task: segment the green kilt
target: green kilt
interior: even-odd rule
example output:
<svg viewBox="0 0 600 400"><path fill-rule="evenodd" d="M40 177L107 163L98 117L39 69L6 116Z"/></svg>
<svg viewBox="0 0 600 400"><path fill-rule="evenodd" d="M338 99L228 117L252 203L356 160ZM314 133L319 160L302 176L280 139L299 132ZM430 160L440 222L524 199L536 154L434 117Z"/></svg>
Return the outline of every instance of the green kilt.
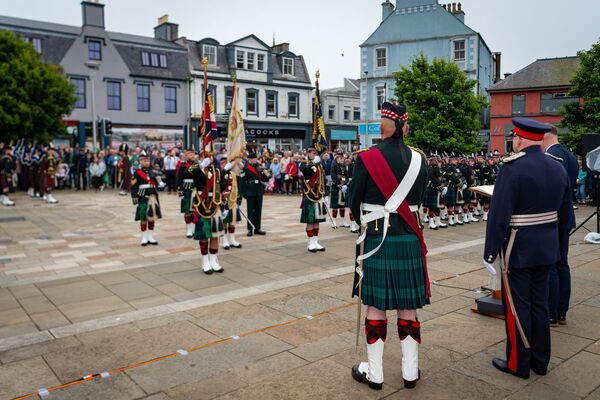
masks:
<svg viewBox="0 0 600 400"><path fill-rule="evenodd" d="M193 212L192 207L192 191L190 190L185 190L183 191L183 195L181 198L180 212L183 214L189 214Z"/></svg>
<svg viewBox="0 0 600 400"><path fill-rule="evenodd" d="M423 206L424 208L433 209L439 209L440 207L439 201L440 202L441 201L440 194L439 190L437 188L427 187L425 191Z"/></svg>
<svg viewBox="0 0 600 400"><path fill-rule="evenodd" d="M464 191L455 187L449 186L447 190L444 200L445 204L450 207L462 205L464 204Z"/></svg>
<svg viewBox="0 0 600 400"><path fill-rule="evenodd" d="M193 240L207 240L213 238L218 238L222 234L224 230L223 221L221 217L217 216L210 218L203 218L196 215L195 230L194 229Z"/></svg>
<svg viewBox="0 0 600 400"><path fill-rule="evenodd" d="M471 201L473 196L473 192L471 192L468 188L463 190L464 202L465 205L467 205L472 202Z"/></svg>
<svg viewBox="0 0 600 400"><path fill-rule="evenodd" d="M303 223L310 224L317 223L321 223L325 222L325 218L319 218L316 211L315 206L316 203L311 202L307 197L303 195L302 203L301 208L301 213L300 222Z"/></svg>
<svg viewBox="0 0 600 400"><path fill-rule="evenodd" d="M156 201L150 202L148 197L142 197L138 199L138 203L135 216L135 221L140 221L153 220L162 218L162 212L161 214L160 204L156 197Z"/></svg>
<svg viewBox="0 0 600 400"><path fill-rule="evenodd" d="M331 189L330 199L330 203L329 205L330 209L342 209L346 207L347 207L348 198L347 193L344 197L344 204L342 205L339 204L340 200L340 191L338 187L334 185Z"/></svg>
<svg viewBox="0 0 600 400"><path fill-rule="evenodd" d="M416 235L388 235L380 249L370 257L364 261L364 276L362 282L362 290L361 295L363 304L385 310L404 309L408 310L421 308L428 303L426 296L426 278L420 242ZM366 253L377 247L381 240L381 236L366 235L364 251Z"/></svg>

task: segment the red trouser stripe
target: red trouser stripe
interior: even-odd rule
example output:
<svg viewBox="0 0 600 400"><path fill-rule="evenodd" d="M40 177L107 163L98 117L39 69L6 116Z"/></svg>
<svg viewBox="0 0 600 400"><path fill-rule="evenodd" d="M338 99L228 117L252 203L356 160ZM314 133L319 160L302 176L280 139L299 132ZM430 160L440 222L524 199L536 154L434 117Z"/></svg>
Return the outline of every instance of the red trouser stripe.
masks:
<svg viewBox="0 0 600 400"><path fill-rule="evenodd" d="M506 294L506 290L503 290L503 294L505 299L505 305L507 312L506 318L506 322L508 333L508 339L511 346L511 350L508 361L508 367L512 372L517 372L517 340L516 336L517 332L515 318L508 303L508 299Z"/></svg>

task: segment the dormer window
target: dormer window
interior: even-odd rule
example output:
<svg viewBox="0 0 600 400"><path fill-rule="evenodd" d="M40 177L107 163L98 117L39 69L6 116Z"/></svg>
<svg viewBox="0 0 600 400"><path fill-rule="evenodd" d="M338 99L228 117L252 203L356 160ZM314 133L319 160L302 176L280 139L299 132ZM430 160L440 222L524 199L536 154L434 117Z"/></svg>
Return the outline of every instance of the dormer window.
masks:
<svg viewBox="0 0 600 400"><path fill-rule="evenodd" d="M166 54L162 54L143 51L141 52L142 62L142 66L154 67L161 68L166 68L168 67Z"/></svg>
<svg viewBox="0 0 600 400"><path fill-rule="evenodd" d="M264 61L265 59L265 55L263 54L257 54L257 69L260 71L264 71L265 69L265 65Z"/></svg>
<svg viewBox="0 0 600 400"><path fill-rule="evenodd" d="M212 66L216 66L217 64L217 50L216 46L210 45L203 45L203 55L208 58L208 64Z"/></svg>
<svg viewBox="0 0 600 400"><path fill-rule="evenodd" d="M236 65L238 69L244 69L245 65L245 52L243 51L237 51L236 56Z"/></svg>
<svg viewBox="0 0 600 400"><path fill-rule="evenodd" d="M42 52L42 45L41 40L40 38L30 37L24 37L24 40L32 44L36 52L41 54Z"/></svg>
<svg viewBox="0 0 600 400"><path fill-rule="evenodd" d="M247 55L247 69L252 70L256 69L255 68L255 53L251 52L248 52Z"/></svg>
<svg viewBox="0 0 600 400"><path fill-rule="evenodd" d="M294 75L294 68L293 59L291 58L283 58L283 74L286 75Z"/></svg>

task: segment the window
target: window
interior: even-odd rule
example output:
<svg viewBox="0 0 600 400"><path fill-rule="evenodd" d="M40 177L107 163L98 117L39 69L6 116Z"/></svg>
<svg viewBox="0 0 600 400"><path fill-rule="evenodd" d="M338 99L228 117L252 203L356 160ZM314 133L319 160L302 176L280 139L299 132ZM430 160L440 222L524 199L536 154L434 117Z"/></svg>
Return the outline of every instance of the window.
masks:
<svg viewBox="0 0 600 400"><path fill-rule="evenodd" d="M177 88L173 86L166 86L164 87L165 99L165 112L168 113L176 113L177 111Z"/></svg>
<svg viewBox="0 0 600 400"><path fill-rule="evenodd" d="M541 96L541 113L558 113L565 104L572 102L578 102L579 98L570 96L566 93L542 93Z"/></svg>
<svg viewBox="0 0 600 400"><path fill-rule="evenodd" d="M237 51L236 60L238 61L236 62L237 68L242 69L245 67L245 52L243 51Z"/></svg>
<svg viewBox="0 0 600 400"><path fill-rule="evenodd" d="M385 48L380 48L376 49L376 67L379 68L383 68L387 66L387 49Z"/></svg>
<svg viewBox="0 0 600 400"><path fill-rule="evenodd" d="M231 110L232 105L233 93L233 88L231 87L225 87L225 99L226 113L229 114Z"/></svg>
<svg viewBox="0 0 600 400"><path fill-rule="evenodd" d="M267 116L277 116L277 92L273 92L269 91L266 94L266 108Z"/></svg>
<svg viewBox="0 0 600 400"><path fill-rule="evenodd" d="M255 53L249 52L247 54L247 69L252 70L256 69L255 68Z"/></svg>
<svg viewBox="0 0 600 400"><path fill-rule="evenodd" d="M336 106L334 105L329 105L328 108L328 119L334 121L336 120L335 112Z"/></svg>
<svg viewBox="0 0 600 400"><path fill-rule="evenodd" d="M258 92L255 90L247 90L246 95L246 111L247 115L258 115Z"/></svg>
<svg viewBox="0 0 600 400"><path fill-rule="evenodd" d="M283 58L283 74L286 75L294 75L293 59L289 58Z"/></svg>
<svg viewBox="0 0 600 400"><path fill-rule="evenodd" d="M350 121L351 117L351 111L350 107L345 107L344 112L344 121Z"/></svg>
<svg viewBox="0 0 600 400"><path fill-rule="evenodd" d="M376 90L377 104L377 108L378 112L380 109L381 111L382 105L385 101L385 87L377 87Z"/></svg>
<svg viewBox="0 0 600 400"><path fill-rule="evenodd" d="M458 41L454 41L454 60L464 60L465 58L465 40L456 40Z"/></svg>
<svg viewBox="0 0 600 400"><path fill-rule="evenodd" d="M167 59L166 54L160 54L159 57L159 63L161 68L167 68Z"/></svg>
<svg viewBox="0 0 600 400"><path fill-rule="evenodd" d="M354 107L353 110L353 120L355 121L359 121L361 118L360 112L360 108L358 107Z"/></svg>
<svg viewBox="0 0 600 400"><path fill-rule="evenodd" d="M89 60L100 60L102 59L101 54L101 49L102 43L98 40L88 40L88 56Z"/></svg>
<svg viewBox="0 0 600 400"><path fill-rule="evenodd" d="M150 112L150 85L146 84L137 84L136 90L137 92L137 110L140 112Z"/></svg>
<svg viewBox="0 0 600 400"><path fill-rule="evenodd" d="M299 95L296 93L289 93L288 96L288 111L289 117L293 117L298 118L299 116L299 109L298 111L299 103Z"/></svg>
<svg viewBox="0 0 600 400"><path fill-rule="evenodd" d="M208 61L209 65L217 65L217 50L216 46L208 45L203 45L203 55L208 58Z"/></svg>
<svg viewBox="0 0 600 400"><path fill-rule="evenodd" d="M121 110L121 83L113 81L107 81L107 106L108 110Z"/></svg>
<svg viewBox="0 0 600 400"><path fill-rule="evenodd" d="M525 113L525 95L513 95L512 98L512 114L521 114Z"/></svg>
<svg viewBox="0 0 600 400"><path fill-rule="evenodd" d="M150 61L151 61L150 65L153 67L157 67L159 66L158 55L157 53L150 53Z"/></svg>
<svg viewBox="0 0 600 400"><path fill-rule="evenodd" d="M76 108L86 108L86 84L85 79L79 78L70 78L70 82L75 88L75 92L74 94L77 100L74 106Z"/></svg>
<svg viewBox="0 0 600 400"><path fill-rule="evenodd" d="M41 54L42 52L42 46L41 39L39 38L30 37L26 37L23 39L27 42L32 44L36 52Z"/></svg>
<svg viewBox="0 0 600 400"><path fill-rule="evenodd" d="M142 65L145 66L150 66L150 54L147 52L142 52Z"/></svg>
<svg viewBox="0 0 600 400"><path fill-rule="evenodd" d="M264 63L265 55L263 54L257 54L257 68L259 71L263 71L265 70Z"/></svg>

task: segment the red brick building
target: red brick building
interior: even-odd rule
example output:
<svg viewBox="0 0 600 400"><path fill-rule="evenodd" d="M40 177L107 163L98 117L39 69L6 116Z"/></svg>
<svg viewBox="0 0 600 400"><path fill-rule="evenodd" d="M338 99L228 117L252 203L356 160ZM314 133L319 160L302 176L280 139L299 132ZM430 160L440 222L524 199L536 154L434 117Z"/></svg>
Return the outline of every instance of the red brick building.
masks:
<svg viewBox="0 0 600 400"><path fill-rule="evenodd" d="M513 129L512 118L516 116L531 118L546 123L556 124L561 121L560 110L563 105L568 102L579 101L578 97L569 97L571 86L570 81L579 67L580 62L578 57L565 57L563 58L540 59L504 79L488 89L491 97L491 111L489 151L497 150L503 153L512 151L512 139L509 132Z"/></svg>

